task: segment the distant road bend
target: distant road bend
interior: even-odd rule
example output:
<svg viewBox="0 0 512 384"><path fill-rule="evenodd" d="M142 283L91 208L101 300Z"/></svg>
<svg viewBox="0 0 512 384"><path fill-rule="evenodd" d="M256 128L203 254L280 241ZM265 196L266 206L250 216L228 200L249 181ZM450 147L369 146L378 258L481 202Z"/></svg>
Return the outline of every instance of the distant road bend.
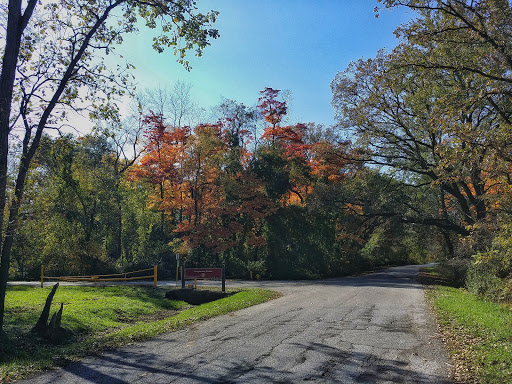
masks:
<svg viewBox="0 0 512 384"><path fill-rule="evenodd" d="M435 337L436 328L427 308L422 287L414 278L418 271L418 266L405 266L363 276L307 282L259 282L258 285L283 292L283 298L193 325L182 330L163 335L149 341L135 344L56 370L34 377L22 383L107 383L111 384L132 383L294 383L302 382L327 383L426 383L439 384L448 383L449 363L441 342Z"/></svg>

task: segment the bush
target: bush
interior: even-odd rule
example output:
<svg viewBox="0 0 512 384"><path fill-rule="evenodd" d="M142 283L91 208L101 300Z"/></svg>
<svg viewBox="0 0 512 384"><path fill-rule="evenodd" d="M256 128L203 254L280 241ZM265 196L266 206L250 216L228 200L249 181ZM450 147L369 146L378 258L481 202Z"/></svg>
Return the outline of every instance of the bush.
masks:
<svg viewBox="0 0 512 384"><path fill-rule="evenodd" d="M442 274L443 278L451 285L455 287L464 287L466 283L467 273L472 261L468 260L469 259L456 258L444 261L439 265L439 270Z"/></svg>
<svg viewBox="0 0 512 384"><path fill-rule="evenodd" d="M486 299L499 302L504 301L511 301L512 297L512 284L510 279L511 269L510 254L503 249L494 249L484 253L476 254L474 262L468 270L466 286L469 291Z"/></svg>
<svg viewBox="0 0 512 384"><path fill-rule="evenodd" d="M466 281L466 288L472 293L488 300L495 301L499 301L504 289L504 283L494 272L492 266L487 263L482 263L474 262L468 270Z"/></svg>
<svg viewBox="0 0 512 384"><path fill-rule="evenodd" d="M512 276L503 281L503 287L504 287L501 294L500 301L506 302L508 303L512 303Z"/></svg>

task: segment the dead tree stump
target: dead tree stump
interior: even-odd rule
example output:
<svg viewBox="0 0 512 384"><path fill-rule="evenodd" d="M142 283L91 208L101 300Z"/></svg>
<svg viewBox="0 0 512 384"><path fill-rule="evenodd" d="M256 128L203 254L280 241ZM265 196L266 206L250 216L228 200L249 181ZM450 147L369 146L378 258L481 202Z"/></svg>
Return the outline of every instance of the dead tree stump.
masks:
<svg viewBox="0 0 512 384"><path fill-rule="evenodd" d="M49 315L52 301L56 291L60 283L56 283L47 298L45 305L37 323L32 329L32 332L53 342L57 342L60 341L67 336L69 336L69 331L61 327L61 323L63 308L63 304L62 302L58 312L54 313L49 323L48 322Z"/></svg>
<svg viewBox="0 0 512 384"><path fill-rule="evenodd" d="M67 331L61 327L61 321L63 309L63 303L61 303L61 306L58 312L54 313L48 325L46 333L46 337L50 340L54 342L61 340L63 336L67 334Z"/></svg>
<svg viewBox="0 0 512 384"><path fill-rule="evenodd" d="M53 287L52 290L48 296L45 305L36 325L32 328L32 332L41 335L45 334L47 330L48 326L48 320L52 301L56 291L60 283L56 283Z"/></svg>

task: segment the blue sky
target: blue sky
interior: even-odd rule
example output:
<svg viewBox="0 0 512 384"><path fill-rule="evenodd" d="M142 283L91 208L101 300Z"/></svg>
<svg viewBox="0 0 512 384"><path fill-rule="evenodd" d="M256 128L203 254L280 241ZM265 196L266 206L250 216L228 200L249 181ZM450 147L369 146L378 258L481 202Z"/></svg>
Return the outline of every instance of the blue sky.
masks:
<svg viewBox="0 0 512 384"><path fill-rule="evenodd" d="M330 83L337 72L342 70L352 61L362 57L373 57L380 48L393 48L398 42L393 33L396 27L410 18L411 14L396 9L380 11L380 18L375 18L374 9L378 4L375 0L200 0L197 5L202 9L215 9L221 13L215 26L220 32L220 38L212 41L212 45L206 48L202 57L198 58L188 55L193 68L189 73L176 61L172 51L159 54L151 49L151 32L141 30L138 35L130 36L117 51L136 67L134 73L138 90L167 85L170 89L176 80L192 83L192 97L199 106L206 108L218 104L223 97L236 100L247 105L255 105L259 96L259 91L267 87L291 91L292 97L291 109L292 121L323 123L329 125L334 122L331 101Z"/></svg>

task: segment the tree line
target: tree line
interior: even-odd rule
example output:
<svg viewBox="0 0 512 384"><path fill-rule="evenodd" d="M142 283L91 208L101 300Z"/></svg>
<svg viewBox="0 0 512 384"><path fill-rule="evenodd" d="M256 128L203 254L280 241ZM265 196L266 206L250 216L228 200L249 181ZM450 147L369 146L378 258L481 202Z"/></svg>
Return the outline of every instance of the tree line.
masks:
<svg viewBox="0 0 512 384"><path fill-rule="evenodd" d="M512 8L509 1L417 0L383 0L384 8L404 6L414 11L414 19L395 30L401 42L392 51L380 51L375 58L358 60L336 76L332 83L333 101L340 129L349 132L358 155L357 161L380 168L382 172L392 176L398 192L408 187L412 199L380 214L393 215L403 222L428 225L437 229L444 239L449 257L458 261L461 282L475 292L494 299L511 300L510 279L512 272L510 249L511 121Z"/></svg>
<svg viewBox="0 0 512 384"><path fill-rule="evenodd" d="M286 125L287 105L279 91L267 87L261 94L256 109L228 100L218 107L216 120L192 119L189 113L193 107L186 84L178 84L171 95L159 90L149 94L152 108L138 111L138 129L145 131L140 158L121 157L124 147L110 127L86 137L46 137L31 172L35 181L38 174L56 177L51 191L41 194L63 203L52 212L41 210L38 220L53 218L59 208L61 224L75 235L56 240L57 234L30 237L30 218L23 222L17 237L25 233L24 250L15 248L16 264L12 273L33 275L43 261L60 273L101 267L115 269L164 263L171 272L176 252L191 265L226 264L232 276L247 277L251 273L266 277L291 278L339 275L386 264L431 259L478 256L478 265L486 265L505 238L500 237L508 228L509 143L508 38L509 3L472 2L384 1L384 7L406 6L416 11L417 18L396 30L401 42L394 50L379 52L375 58L355 60L332 81L333 103L337 119L336 127L326 128L313 123ZM46 187L43 182L34 184L34 197ZM92 183L104 179L103 187ZM29 264L28 255L38 255ZM59 156L53 163L47 156ZM41 208L52 206L40 201ZM506 268L497 274L505 276Z"/></svg>
<svg viewBox="0 0 512 384"><path fill-rule="evenodd" d="M393 182L390 177L350 160L350 144L342 140L335 131L313 123L284 125L288 107L277 89L267 88L261 92L257 107L249 107L230 99L217 106L217 123L201 123L193 127L176 125L175 114L154 113L149 105L134 120L140 123L131 134L131 142L140 140L129 158L121 155L128 129L108 130L103 126L87 136L64 135L59 137L44 136L31 168L27 193L21 208L19 229L13 250L12 275L18 277L37 278L42 264L49 275L97 273L142 268L158 264L162 277L174 277L175 254L180 254L181 260L192 266L211 266L226 264L228 276L237 277L288 278L308 278L343 275L383 265L426 260L434 254L435 247L421 241L412 224L398 222L394 218L368 214L369 201L376 200L375 189ZM394 205L391 195L385 204Z"/></svg>

